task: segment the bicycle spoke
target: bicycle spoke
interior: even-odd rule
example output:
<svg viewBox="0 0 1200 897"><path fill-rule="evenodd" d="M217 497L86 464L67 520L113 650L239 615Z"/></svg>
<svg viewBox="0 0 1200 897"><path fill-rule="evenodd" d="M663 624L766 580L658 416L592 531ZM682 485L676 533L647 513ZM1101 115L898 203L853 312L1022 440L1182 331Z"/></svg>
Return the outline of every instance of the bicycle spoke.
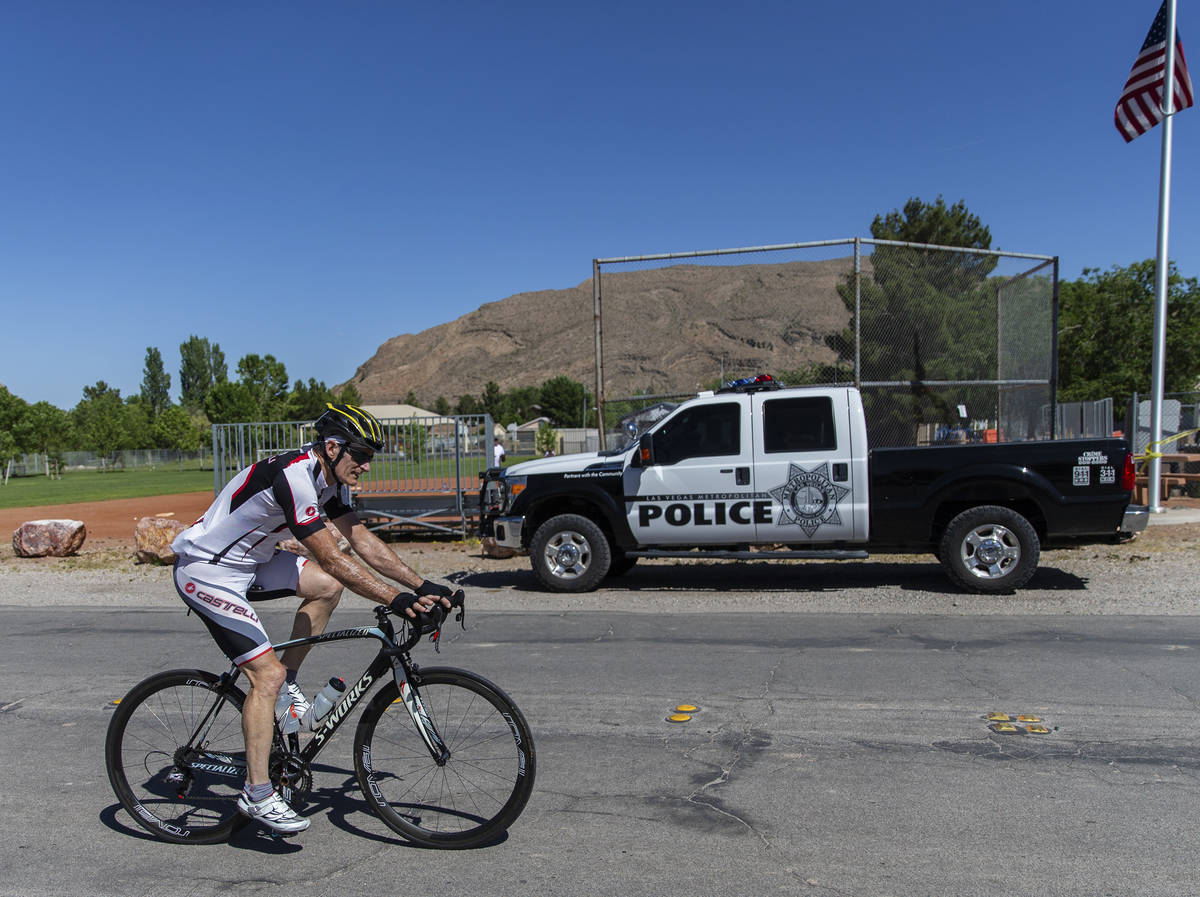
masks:
<svg viewBox="0 0 1200 897"><path fill-rule="evenodd" d="M133 690L115 712L106 741L106 756L110 779L123 805L143 827L166 840L203 843L225 839L241 822L235 803L243 777L212 769L208 752L231 757L236 769L245 753L241 733L240 704L221 697L208 680L216 677L194 671L179 671L152 677Z"/></svg>
<svg viewBox="0 0 1200 897"><path fill-rule="evenodd" d="M430 721L449 753L441 766L430 758L404 705L383 705L377 701L366 713L356 740L356 767L363 790L374 809L391 827L419 843L434 846L470 846L503 831L521 810L532 787L533 760L528 729L516 708L493 686L466 672L454 670L423 671L418 692Z"/></svg>

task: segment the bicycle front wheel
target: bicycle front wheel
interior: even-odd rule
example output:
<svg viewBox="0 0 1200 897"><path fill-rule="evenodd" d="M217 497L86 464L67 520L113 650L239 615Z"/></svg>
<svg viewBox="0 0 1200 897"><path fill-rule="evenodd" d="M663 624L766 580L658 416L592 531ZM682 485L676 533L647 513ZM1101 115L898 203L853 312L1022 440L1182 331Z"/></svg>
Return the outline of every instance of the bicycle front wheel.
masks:
<svg viewBox="0 0 1200 897"><path fill-rule="evenodd" d="M160 839L178 843L208 844L224 841L247 821L237 810L236 803L246 772L241 710L245 695L235 685L221 685L217 675L199 670L177 670L155 674L134 687L119 704L109 725L106 740L106 769L117 798L137 823Z"/></svg>
<svg viewBox="0 0 1200 897"><path fill-rule="evenodd" d="M467 848L486 842L505 832L525 806L534 785L535 755L531 733L523 715L504 692L483 678L463 670L442 668L422 670L414 692L448 754L441 762L433 757L417 730L394 681L387 683L360 718L355 737L355 767L360 788L375 812L390 828L419 845L443 848Z"/></svg>

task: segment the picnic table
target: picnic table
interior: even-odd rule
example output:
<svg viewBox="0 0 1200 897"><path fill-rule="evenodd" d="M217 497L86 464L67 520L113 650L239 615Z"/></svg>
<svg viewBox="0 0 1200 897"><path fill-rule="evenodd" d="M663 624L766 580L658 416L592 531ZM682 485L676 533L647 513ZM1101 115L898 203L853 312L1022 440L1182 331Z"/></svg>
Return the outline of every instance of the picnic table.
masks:
<svg viewBox="0 0 1200 897"><path fill-rule="evenodd" d="M1159 500L1165 500L1170 495L1170 488L1174 486L1184 486L1191 482L1200 481L1200 472L1186 472L1189 464L1200 464L1200 453L1175 452L1161 454ZM1148 499L1148 490L1149 480L1148 473L1139 473L1135 478L1134 504L1146 504ZM1144 454L1134 457L1139 470L1147 469L1148 460Z"/></svg>

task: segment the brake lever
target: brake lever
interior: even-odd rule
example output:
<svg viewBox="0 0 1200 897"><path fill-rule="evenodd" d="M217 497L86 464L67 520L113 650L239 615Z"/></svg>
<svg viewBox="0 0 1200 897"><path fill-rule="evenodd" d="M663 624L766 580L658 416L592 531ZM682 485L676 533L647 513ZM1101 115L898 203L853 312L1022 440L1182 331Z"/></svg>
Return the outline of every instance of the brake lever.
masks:
<svg viewBox="0 0 1200 897"><path fill-rule="evenodd" d="M458 611L455 620L460 623L461 628L465 631L465 593L462 589L458 589L451 598L452 608L458 607Z"/></svg>
<svg viewBox="0 0 1200 897"><path fill-rule="evenodd" d="M443 626L449 615L455 608L459 609L455 618L465 632L465 592L460 589L455 592L451 599L451 606L448 610L438 603L428 612L418 613L416 622L424 632L426 625L435 627L429 632L429 637L435 648L435 653L440 653L440 638ZM432 622L436 618L436 623Z"/></svg>

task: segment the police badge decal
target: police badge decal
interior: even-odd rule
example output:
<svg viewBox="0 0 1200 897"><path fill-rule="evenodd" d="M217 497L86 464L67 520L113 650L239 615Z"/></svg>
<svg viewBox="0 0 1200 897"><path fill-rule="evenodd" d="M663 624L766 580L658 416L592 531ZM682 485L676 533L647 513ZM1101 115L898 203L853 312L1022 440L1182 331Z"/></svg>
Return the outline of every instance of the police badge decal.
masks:
<svg viewBox="0 0 1200 897"><path fill-rule="evenodd" d="M781 486L768 490L770 495L781 504L783 510L776 525L796 524L810 537L823 525L828 523L841 524L841 519L838 510L838 503L849 493L849 489L837 485L829 479L829 462L824 462L808 471L793 463L789 463L788 480Z"/></svg>

